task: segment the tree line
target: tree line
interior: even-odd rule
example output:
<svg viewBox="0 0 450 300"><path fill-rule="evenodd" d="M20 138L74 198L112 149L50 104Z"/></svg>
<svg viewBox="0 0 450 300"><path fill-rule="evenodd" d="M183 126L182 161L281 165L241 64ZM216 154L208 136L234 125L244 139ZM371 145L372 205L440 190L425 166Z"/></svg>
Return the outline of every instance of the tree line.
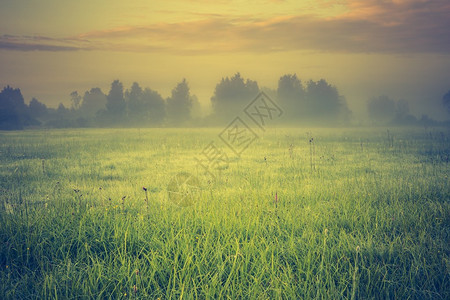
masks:
<svg viewBox="0 0 450 300"><path fill-rule="evenodd" d="M416 117L410 113L409 103L403 99L397 101L385 95L373 97L367 102L367 108L371 125L382 125L405 126L422 126L426 127L433 126L450 126L450 121L443 122L439 122L424 114L419 118ZM450 97L450 90L442 99L442 103L445 108L450 114L450 100L446 100Z"/></svg>
<svg viewBox="0 0 450 300"><path fill-rule="evenodd" d="M222 125L237 116L243 109L262 90L275 100L282 108L284 115L280 122L284 125L322 125L329 126L350 124L353 115L348 106L345 97L339 93L337 87L322 79L317 81L309 80L304 83L294 74L286 74L279 78L277 89L261 88L256 81L243 78L239 72L230 77L224 77L216 85L210 101L212 112L206 116L202 115L201 106L196 96L192 94L187 79L181 80L172 90L170 96L164 99L159 92L148 87L143 88L136 81L126 91L119 80L113 81L107 94L97 87L86 91L82 95L75 91L70 94L71 106L67 107L61 103L57 108L50 108L33 97L27 106L20 90L6 85L0 93L0 130L15 130L31 127L64 128L75 127L166 127L189 126L211 126ZM427 125L435 125L431 119L425 116L419 120L409 113L408 101L395 101L386 96L373 97L366 103L370 119L373 124L415 125L427 122ZM442 99L450 113L450 90Z"/></svg>
<svg viewBox="0 0 450 300"><path fill-rule="evenodd" d="M195 111L199 106L197 98L191 94L187 81L183 79L172 91L171 96L165 99L156 91L149 88L143 88L136 82L128 89L124 90L123 84L118 80L113 80L108 95L99 88L92 88L81 95L76 91L70 93L71 106L67 107L61 103L56 109L48 107L34 97L27 106L19 89L6 86L0 93L0 129L7 130L14 130L34 126L41 126L53 128L92 127L126 127L179 126L184 125L195 115Z"/></svg>

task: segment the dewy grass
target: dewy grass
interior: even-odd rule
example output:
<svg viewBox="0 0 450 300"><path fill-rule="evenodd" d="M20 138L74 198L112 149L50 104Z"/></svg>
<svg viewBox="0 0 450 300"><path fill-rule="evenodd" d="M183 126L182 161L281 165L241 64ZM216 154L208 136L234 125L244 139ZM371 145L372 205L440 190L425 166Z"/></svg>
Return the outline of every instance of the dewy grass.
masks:
<svg viewBox="0 0 450 300"><path fill-rule="evenodd" d="M196 167L194 157L216 136L220 129L98 129L76 130L32 131L0 133L0 299L74 298L150 299L197 298L248 298L405 299L450 299L450 230L449 175L450 133L447 129L424 130L389 129L389 141L395 134L395 143L386 142L386 129L314 129L314 145L303 129L270 129L237 158L212 182ZM196 176L202 184L192 206L179 207L169 201L166 188L171 179L180 172L188 172Z"/></svg>

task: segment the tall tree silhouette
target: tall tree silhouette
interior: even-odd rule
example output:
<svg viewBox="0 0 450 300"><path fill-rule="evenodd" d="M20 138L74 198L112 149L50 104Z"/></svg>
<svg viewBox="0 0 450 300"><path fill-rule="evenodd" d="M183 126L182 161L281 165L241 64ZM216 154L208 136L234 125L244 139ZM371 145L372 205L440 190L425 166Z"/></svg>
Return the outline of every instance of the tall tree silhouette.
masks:
<svg viewBox="0 0 450 300"><path fill-rule="evenodd" d="M80 111L83 116L87 117L91 117L95 116L98 111L103 110L106 108L107 97L106 96L101 90L101 89L97 87L98 88L91 88L91 90L90 91L86 91L83 97L83 100L80 106Z"/></svg>
<svg viewBox="0 0 450 300"><path fill-rule="evenodd" d="M297 123L307 123L330 124L348 121L351 112L348 108L345 98L340 95L336 87L330 84L324 79L317 81L309 80L304 87L300 79L294 74L289 74L281 76L278 83L277 96L281 106L285 109L287 121L294 121Z"/></svg>
<svg viewBox="0 0 450 300"><path fill-rule="evenodd" d="M123 84L118 80L114 80L111 85L111 88L107 96L106 109L109 116L116 119L111 121L122 121L126 114L126 103L124 97L123 88Z"/></svg>
<svg viewBox="0 0 450 300"><path fill-rule="evenodd" d="M77 91L72 91L74 92L70 93L70 96L72 104L72 109L76 110L79 109L81 102L82 98L78 93Z"/></svg>
<svg viewBox="0 0 450 300"><path fill-rule="evenodd" d="M190 89L185 78L172 90L171 96L167 100L167 115L169 123L176 125L180 125L184 123L189 120L190 116L190 112L192 107L192 102L190 94Z"/></svg>
<svg viewBox="0 0 450 300"><path fill-rule="evenodd" d="M165 118L166 114L165 102L162 97L158 92L154 91L147 87L142 94L142 101L147 113L146 116L147 120L146 120L145 124L152 125L161 125Z"/></svg>
<svg viewBox="0 0 450 300"><path fill-rule="evenodd" d="M48 109L46 105L40 102L35 98L32 98L32 99L29 104L29 113L31 117L38 119L44 117L48 114Z"/></svg>
<svg viewBox="0 0 450 300"><path fill-rule="evenodd" d="M249 79L244 80L238 72L232 77L222 78L221 82L216 85L214 94L211 98L212 106L216 119L229 120L245 108L246 105L258 94L259 90L257 82Z"/></svg>
<svg viewBox="0 0 450 300"><path fill-rule="evenodd" d="M285 119L290 120L297 120L302 117L303 117L309 113L306 110L305 103L305 99L306 91L305 91L301 81L296 74L288 74L281 76L278 82L277 95L278 100L286 113Z"/></svg>
<svg viewBox="0 0 450 300"><path fill-rule="evenodd" d="M306 94L307 102L309 108L309 112L315 117L323 120L327 120L337 118L341 112L341 108L344 104L346 107L345 99L339 95L339 93L336 87L331 85L324 79L320 79L319 81L315 81L311 80L307 82L306 90Z"/></svg>
<svg viewBox="0 0 450 300"><path fill-rule="evenodd" d="M35 125L39 124L34 119L30 117L28 108L26 104L24 103L24 99L19 88L15 89L7 85L0 93L0 129L7 130L12 130L23 129L24 126Z"/></svg>
<svg viewBox="0 0 450 300"><path fill-rule="evenodd" d="M131 88L125 91L125 97L127 104L129 121L134 124L138 124L143 122L146 118L148 112L148 108L144 104L142 97L144 92L137 82L134 82L131 87Z"/></svg>

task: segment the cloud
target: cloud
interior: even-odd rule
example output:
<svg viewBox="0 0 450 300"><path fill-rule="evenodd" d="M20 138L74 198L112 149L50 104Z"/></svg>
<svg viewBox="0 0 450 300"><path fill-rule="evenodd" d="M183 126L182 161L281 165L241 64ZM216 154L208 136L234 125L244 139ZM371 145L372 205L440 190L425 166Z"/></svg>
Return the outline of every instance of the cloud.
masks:
<svg viewBox="0 0 450 300"><path fill-rule="evenodd" d="M142 26L123 26L110 29L87 32L67 39L56 39L41 37L17 37L4 35L0 40L0 48L14 50L66 51L81 50L93 50L139 52L161 52L192 55L242 51L253 52L269 52L278 51L309 50L333 52L362 53L450 53L450 0L397 0L393 1L371 0L362 1L346 0L346 12L333 17L321 17L310 15L296 15L272 17L267 19L241 16L207 15L201 20L170 23L155 23ZM323 1L323 5L329 5L329 1Z"/></svg>
<svg viewBox="0 0 450 300"><path fill-rule="evenodd" d="M85 47L88 41L69 39L58 39L49 37L41 36L18 36L5 34L5 35L0 36L0 49L20 51L50 51L55 52L64 51L68 51L89 50L89 47Z"/></svg>
<svg viewBox="0 0 450 300"><path fill-rule="evenodd" d="M25 51L51 51L55 52L62 51L73 51L80 50L79 48L75 47L69 47L61 46L49 45L35 44L13 43L8 42L0 41L0 49L12 50Z"/></svg>
<svg viewBox="0 0 450 300"><path fill-rule="evenodd" d="M384 44L384 50L391 52L417 52L450 53L450 17L450 0L369 0L363 1L347 0L348 12L336 18L337 23L345 22L345 20L357 20L369 22L373 24L366 34L366 39L370 39ZM380 45L381 51L383 45Z"/></svg>

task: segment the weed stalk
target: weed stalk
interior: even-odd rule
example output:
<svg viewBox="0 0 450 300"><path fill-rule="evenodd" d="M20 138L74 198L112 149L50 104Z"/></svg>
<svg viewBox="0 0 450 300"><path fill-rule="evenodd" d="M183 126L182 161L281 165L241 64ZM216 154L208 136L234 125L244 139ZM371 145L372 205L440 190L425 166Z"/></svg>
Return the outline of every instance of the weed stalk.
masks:
<svg viewBox="0 0 450 300"><path fill-rule="evenodd" d="M147 215L149 211L149 202L148 195L148 191L146 187L143 187L143 189L145 193L145 199L146 203Z"/></svg>

